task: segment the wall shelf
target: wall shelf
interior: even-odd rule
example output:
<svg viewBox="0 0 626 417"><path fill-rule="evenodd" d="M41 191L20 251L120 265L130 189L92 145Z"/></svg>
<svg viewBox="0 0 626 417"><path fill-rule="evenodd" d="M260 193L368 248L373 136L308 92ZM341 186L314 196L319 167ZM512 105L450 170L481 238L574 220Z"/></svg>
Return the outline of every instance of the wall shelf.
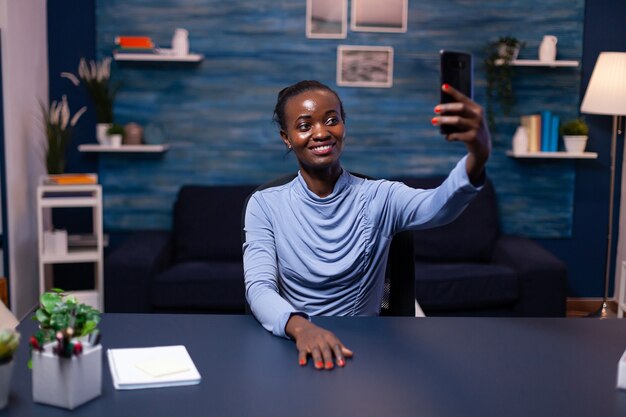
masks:
<svg viewBox="0 0 626 417"><path fill-rule="evenodd" d="M510 65L513 66L546 67L579 67L579 61L571 60L557 60L549 62L537 60L524 60L519 59L511 61ZM504 61L502 60L496 60L496 65L502 65Z"/></svg>
<svg viewBox="0 0 626 417"><path fill-rule="evenodd" d="M169 145L165 144L157 145L129 145L113 146L94 144L82 144L78 146L79 152L88 152L111 153L162 153L168 150Z"/></svg>
<svg viewBox="0 0 626 417"><path fill-rule="evenodd" d="M521 153L515 153L511 150L506 151L506 155L510 157L516 158L537 159L597 159L598 154L594 152L584 152L580 153L566 152L543 152Z"/></svg>
<svg viewBox="0 0 626 417"><path fill-rule="evenodd" d="M202 54L191 53L187 55L179 56L165 53L127 53L113 52L113 57L115 61L142 62L183 62L196 63L202 61L204 57Z"/></svg>

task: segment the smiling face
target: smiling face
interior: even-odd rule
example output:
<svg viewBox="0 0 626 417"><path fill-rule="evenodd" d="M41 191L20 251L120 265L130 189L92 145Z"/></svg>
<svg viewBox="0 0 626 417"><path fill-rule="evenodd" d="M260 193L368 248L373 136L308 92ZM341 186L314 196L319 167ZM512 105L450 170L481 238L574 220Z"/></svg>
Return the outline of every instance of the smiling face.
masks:
<svg viewBox="0 0 626 417"><path fill-rule="evenodd" d="M345 133L345 126L341 114L341 105L336 95L329 91L321 89L314 89L305 91L290 98L285 105L284 114L284 128L280 133L283 140L287 146L293 149L302 170L307 172L324 171L331 173L340 173L340 166L339 159L343 149Z"/></svg>

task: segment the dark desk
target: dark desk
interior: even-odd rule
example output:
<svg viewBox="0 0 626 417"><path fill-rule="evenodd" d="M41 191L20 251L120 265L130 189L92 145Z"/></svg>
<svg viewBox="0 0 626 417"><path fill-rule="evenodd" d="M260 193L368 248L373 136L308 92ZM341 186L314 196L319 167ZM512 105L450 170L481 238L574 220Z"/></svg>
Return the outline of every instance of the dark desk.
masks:
<svg viewBox="0 0 626 417"><path fill-rule="evenodd" d="M293 343L270 335L250 316L105 314L101 325L104 348L136 347L175 344L185 344L203 378L201 384L195 386L127 391L114 391L106 359L103 369L103 395L71 412L32 402L30 371L26 368L28 339L35 329L35 323L28 321L19 326L23 339L14 373L9 406L0 415L33 416L165 416L169 417L198 416L317 416L451 416L590 417L626 416L626 391L616 390L617 363L626 346L626 321L586 319L428 318L319 318L314 320L336 332L356 354L345 368L331 371L315 371L311 364L305 369L297 365L297 354Z"/></svg>

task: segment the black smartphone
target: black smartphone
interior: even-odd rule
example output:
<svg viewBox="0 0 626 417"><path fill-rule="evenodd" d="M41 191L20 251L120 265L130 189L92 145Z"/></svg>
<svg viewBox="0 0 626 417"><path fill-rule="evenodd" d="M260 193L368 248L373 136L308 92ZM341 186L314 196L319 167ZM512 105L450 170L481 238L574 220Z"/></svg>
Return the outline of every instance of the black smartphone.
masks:
<svg viewBox="0 0 626 417"><path fill-rule="evenodd" d="M473 64L472 55L468 53L440 50L440 85L447 83L473 100ZM440 103L449 103L454 101L453 97L440 90ZM440 131L444 134L449 134L455 132L454 128L447 126L441 126Z"/></svg>

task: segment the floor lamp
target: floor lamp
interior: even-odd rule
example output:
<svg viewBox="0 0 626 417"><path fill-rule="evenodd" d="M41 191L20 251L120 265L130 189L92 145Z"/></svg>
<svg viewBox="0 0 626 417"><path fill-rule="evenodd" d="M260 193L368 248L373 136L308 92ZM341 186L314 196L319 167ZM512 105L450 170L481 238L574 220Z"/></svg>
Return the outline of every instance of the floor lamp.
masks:
<svg viewBox="0 0 626 417"><path fill-rule="evenodd" d="M601 308L592 316L607 317L607 304L611 265L612 233L614 196L616 146L617 135L621 133L622 116L626 114L626 52L600 52L581 105L581 112L590 114L609 115L613 116L611 147L610 188L606 260L603 302Z"/></svg>

